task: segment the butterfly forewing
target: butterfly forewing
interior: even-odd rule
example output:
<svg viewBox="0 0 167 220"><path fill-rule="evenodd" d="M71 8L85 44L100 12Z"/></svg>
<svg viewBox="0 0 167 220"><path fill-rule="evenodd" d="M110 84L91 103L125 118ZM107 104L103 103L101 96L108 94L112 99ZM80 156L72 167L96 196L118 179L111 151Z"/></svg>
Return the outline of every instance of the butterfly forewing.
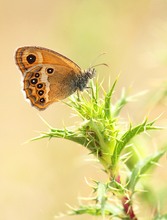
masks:
<svg viewBox="0 0 167 220"><path fill-rule="evenodd" d="M69 67L74 70L74 72L79 74L81 71L80 67L72 61L66 57L58 53L48 49L40 47L21 47L23 48L19 48L16 52L16 62L23 74L28 68L29 68L35 65L42 64L56 64L61 66L65 66Z"/></svg>

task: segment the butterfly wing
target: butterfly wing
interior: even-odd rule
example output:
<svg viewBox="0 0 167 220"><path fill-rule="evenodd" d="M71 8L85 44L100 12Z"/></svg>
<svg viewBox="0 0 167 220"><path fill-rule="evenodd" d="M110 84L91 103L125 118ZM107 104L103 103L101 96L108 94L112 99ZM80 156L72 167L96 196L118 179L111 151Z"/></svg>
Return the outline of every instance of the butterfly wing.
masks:
<svg viewBox="0 0 167 220"><path fill-rule="evenodd" d="M77 75L81 73L80 67L72 61L62 55L50 50L44 48L36 47L24 47L18 49L16 53L16 62L20 69L23 75L24 79L24 89L26 93L27 98L29 98L32 104L36 107L41 110L45 108L52 103L63 99L67 97L73 93L77 89L76 82Z"/></svg>
<svg viewBox="0 0 167 220"><path fill-rule="evenodd" d="M71 60L64 56L56 52L46 48L38 47L20 47L22 48L18 48L16 52L16 63L19 67L22 73L24 74L25 71L35 65L42 64L56 64L62 66L66 66L72 69L73 69L76 74L80 74L81 70L80 67Z"/></svg>

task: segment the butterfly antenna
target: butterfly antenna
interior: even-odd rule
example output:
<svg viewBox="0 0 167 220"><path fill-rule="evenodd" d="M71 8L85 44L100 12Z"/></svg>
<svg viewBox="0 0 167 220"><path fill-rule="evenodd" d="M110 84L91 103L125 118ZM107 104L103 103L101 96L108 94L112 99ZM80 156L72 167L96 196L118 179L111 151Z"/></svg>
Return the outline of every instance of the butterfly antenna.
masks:
<svg viewBox="0 0 167 220"><path fill-rule="evenodd" d="M94 68L94 67L103 65L109 67L106 63L102 63L95 65L92 64L95 63L100 56L101 58L101 56L106 54L107 53L102 53L98 55L93 61L90 65L90 68Z"/></svg>
<svg viewBox="0 0 167 220"><path fill-rule="evenodd" d="M92 68L103 65L104 66L109 67L109 65L105 63L99 63L101 64L97 64L90 67Z"/></svg>

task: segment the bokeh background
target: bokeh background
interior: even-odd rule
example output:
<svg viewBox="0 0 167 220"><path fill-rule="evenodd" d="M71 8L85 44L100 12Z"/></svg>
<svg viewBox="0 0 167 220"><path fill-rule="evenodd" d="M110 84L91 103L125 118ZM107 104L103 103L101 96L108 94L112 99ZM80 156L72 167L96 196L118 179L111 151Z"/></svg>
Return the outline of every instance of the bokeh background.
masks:
<svg viewBox="0 0 167 220"><path fill-rule="evenodd" d="M127 121L131 120L134 124L141 121L147 115L151 120L164 112L158 123L166 126L166 106L164 102L154 106L148 97L153 97L165 87L164 83L167 79L167 0L161 0L106 0L102 1L98 0L75 0L67 1L49 0L45 1L37 0L33 1L17 0L13 1L0 0L0 58L1 62L0 69L1 83L0 88L1 100L0 115L1 129L0 134L1 138L0 153L0 220L38 220L52 220L56 214L68 211L67 203L75 207L78 203L77 196L89 196L90 190L85 181L85 177L91 182L91 178L105 181L107 179L96 162L92 162L88 151L81 146L61 139L43 140L32 142L26 141L38 135L38 131L46 131L47 127L39 116L43 117L51 126L59 128L74 125L75 121L71 116L72 111L62 103L55 103L46 110L41 112L31 106L25 99L23 95L21 74L15 64L14 54L18 47L29 45L47 47L63 54L71 59L84 69L88 67L99 54L106 53L97 60L95 64L104 62L108 64L109 68L103 66L97 67L97 76L100 81L104 80L103 86L107 89L109 80L114 81L118 74L120 75L118 84L116 88L115 98L119 97L122 89L125 86L132 95L145 90L150 91L136 102L129 104L123 112L122 117ZM162 167L155 171L155 188L161 189L167 180L165 171L166 157L161 160ZM154 134L149 140L149 147L151 152L166 143L166 133L160 132ZM86 216L72 217L62 217L63 220L71 219L82 220ZM138 210L141 216L149 210ZM91 216L87 219L96 219Z"/></svg>

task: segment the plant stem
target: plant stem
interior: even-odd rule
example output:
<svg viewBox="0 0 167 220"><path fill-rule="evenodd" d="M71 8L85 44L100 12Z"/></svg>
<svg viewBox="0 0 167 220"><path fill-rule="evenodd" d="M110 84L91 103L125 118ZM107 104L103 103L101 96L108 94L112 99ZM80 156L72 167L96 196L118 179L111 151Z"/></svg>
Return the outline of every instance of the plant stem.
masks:
<svg viewBox="0 0 167 220"><path fill-rule="evenodd" d="M124 195L122 199L122 203L124 210L124 212L128 215L131 220L137 220L137 217L136 217L134 212L133 209L132 205L128 197L125 195L125 197ZM115 180L120 184L121 184L121 180L120 175L118 175Z"/></svg>
<svg viewBox="0 0 167 220"><path fill-rule="evenodd" d="M134 212L133 209L132 205L128 197L126 196L125 195L122 199L122 204L124 208L125 213L128 215L131 220L137 220L137 217L136 217Z"/></svg>

